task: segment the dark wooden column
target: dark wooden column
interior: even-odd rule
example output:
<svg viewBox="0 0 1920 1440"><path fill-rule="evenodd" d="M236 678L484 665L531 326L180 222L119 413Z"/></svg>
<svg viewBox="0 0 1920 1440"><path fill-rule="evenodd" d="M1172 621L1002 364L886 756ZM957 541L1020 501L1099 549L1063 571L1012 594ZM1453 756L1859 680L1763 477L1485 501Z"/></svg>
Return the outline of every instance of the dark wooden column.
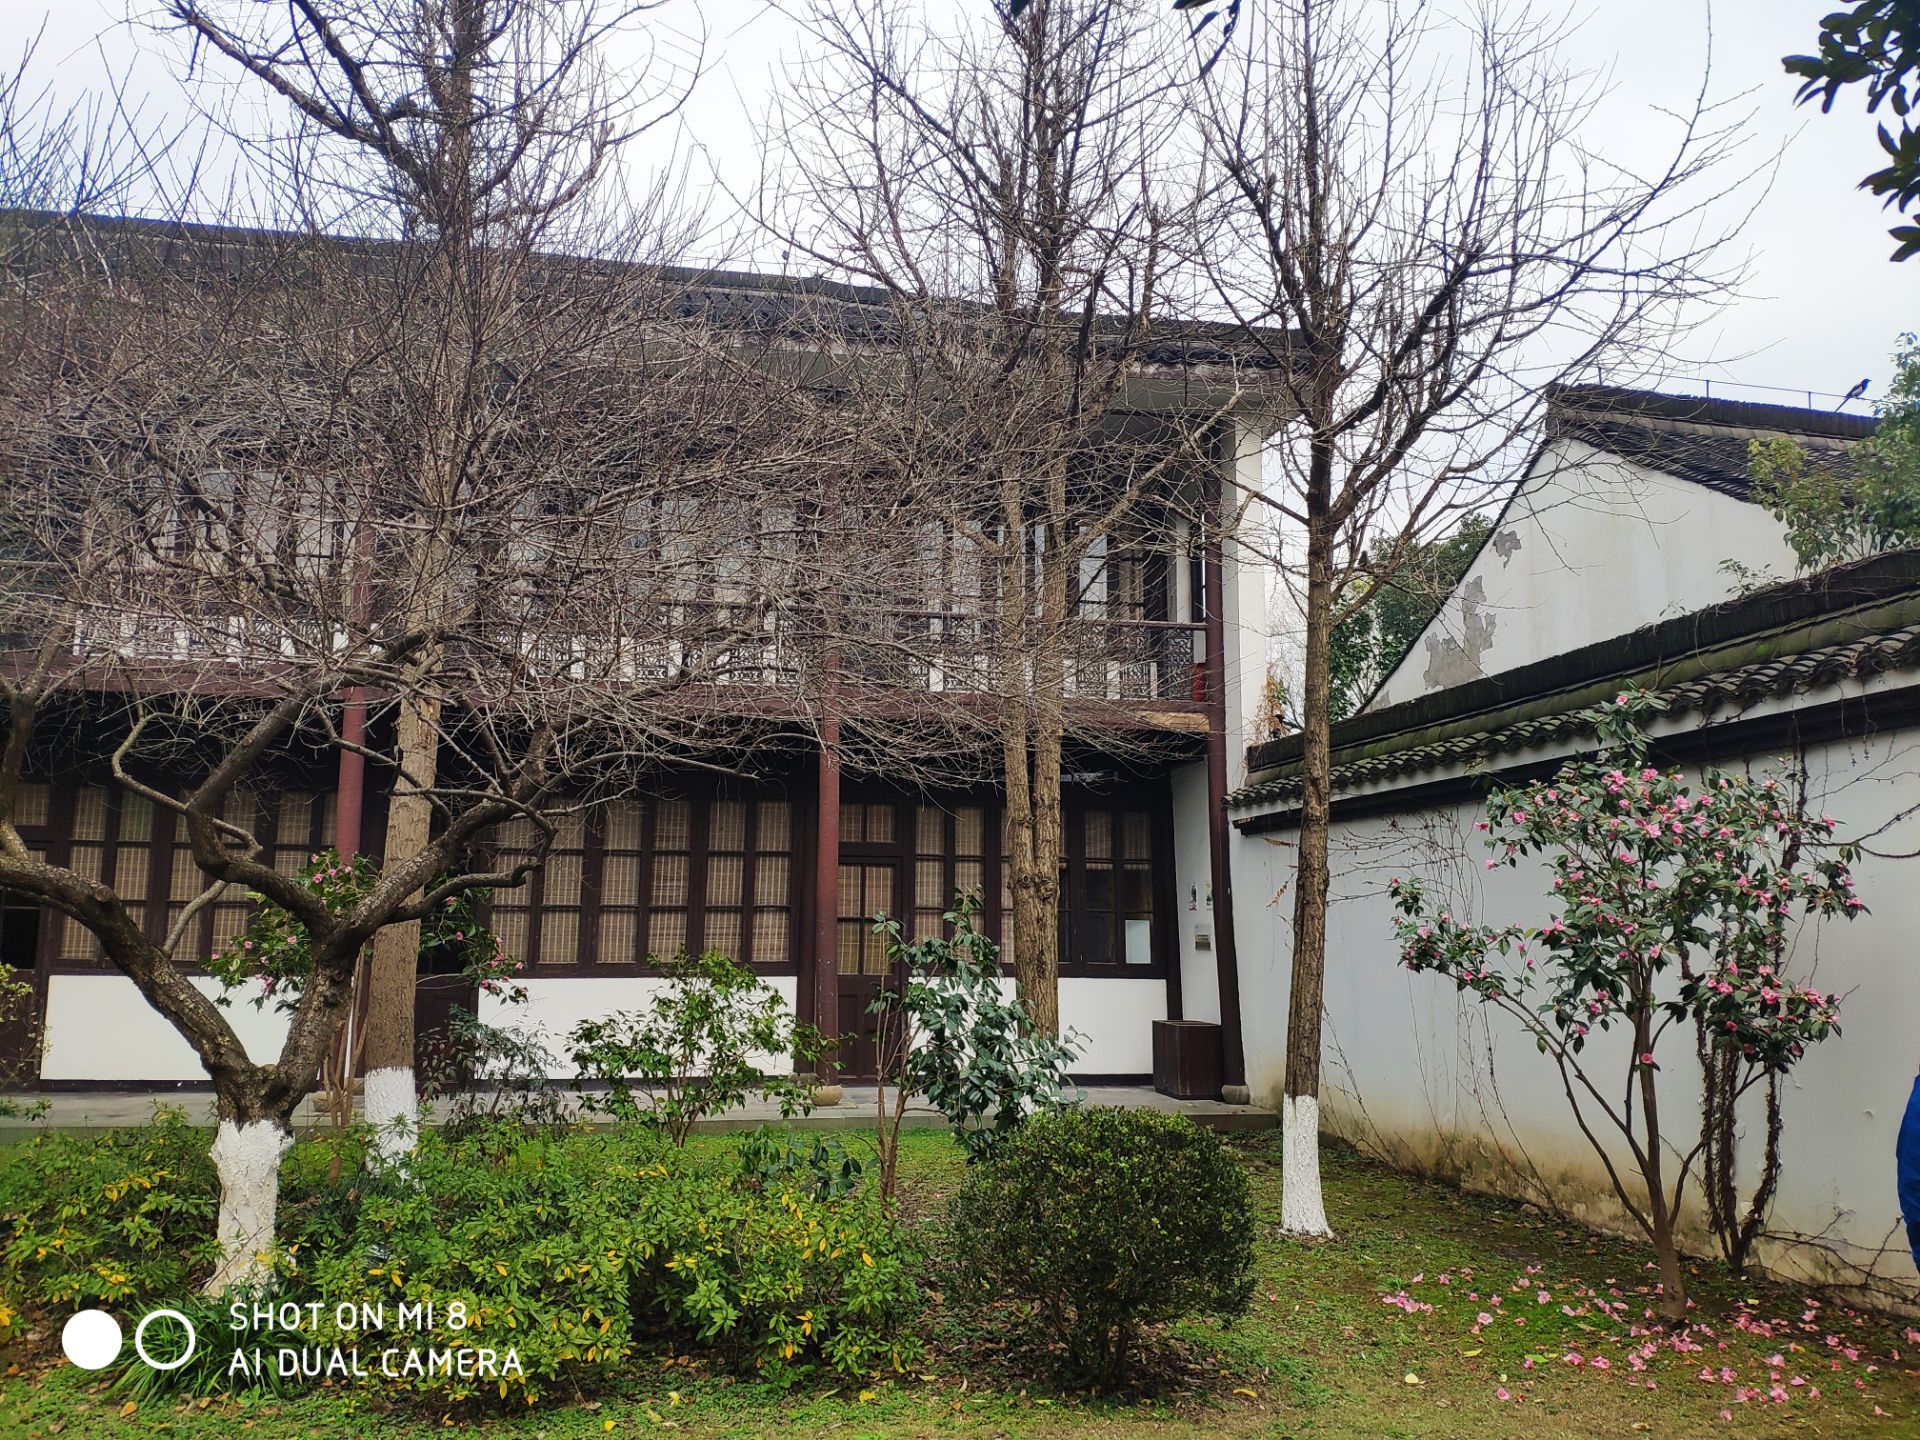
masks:
<svg viewBox="0 0 1920 1440"><path fill-rule="evenodd" d="M1204 556L1204 614L1206 666L1208 829L1213 905L1213 923L1222 1031L1223 1084L1239 1087L1246 1082L1229 847L1230 831L1225 802L1228 790L1227 724L1224 623L1223 534L1226 519L1222 467L1231 462L1232 428L1221 431L1226 444L1216 440L1215 452L1203 482L1206 532Z"/></svg>
<svg viewBox="0 0 1920 1440"><path fill-rule="evenodd" d="M335 847L342 859L350 861L360 852L363 826L365 759L354 747L363 746L365 738L366 704L364 690L350 691L341 717L341 738L345 743L339 754L335 814Z"/></svg>
<svg viewBox="0 0 1920 1440"><path fill-rule="evenodd" d="M816 823L813 851L813 938L802 982L812 985L813 1023L830 1041L839 1038L839 981L837 961L838 867L840 848L840 766L837 753L838 723L829 718L823 725L817 772ZM837 1070L832 1058L827 1056L818 1067L821 1079L831 1081Z"/></svg>

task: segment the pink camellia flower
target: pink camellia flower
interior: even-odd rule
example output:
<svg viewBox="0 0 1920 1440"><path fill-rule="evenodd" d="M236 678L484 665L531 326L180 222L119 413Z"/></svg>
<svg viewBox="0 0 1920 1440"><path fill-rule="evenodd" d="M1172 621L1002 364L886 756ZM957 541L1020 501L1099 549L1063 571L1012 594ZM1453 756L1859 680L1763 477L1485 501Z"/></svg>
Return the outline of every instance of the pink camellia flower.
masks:
<svg viewBox="0 0 1920 1440"><path fill-rule="evenodd" d="M1640 1059L1640 1063L1645 1066L1651 1066L1654 1062L1654 1056L1653 1052L1650 1051L1641 1053Z"/></svg>

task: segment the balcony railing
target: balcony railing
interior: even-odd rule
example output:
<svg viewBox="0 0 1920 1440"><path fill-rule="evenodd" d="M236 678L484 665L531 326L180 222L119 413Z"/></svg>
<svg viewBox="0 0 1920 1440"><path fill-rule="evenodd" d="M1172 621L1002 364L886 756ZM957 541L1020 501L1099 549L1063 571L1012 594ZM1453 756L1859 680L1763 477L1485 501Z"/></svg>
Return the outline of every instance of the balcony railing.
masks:
<svg viewBox="0 0 1920 1440"><path fill-rule="evenodd" d="M657 607L632 626L595 635L534 626L494 631L473 649L514 656L533 673L567 681L613 680L646 685L683 678L707 683L788 688L817 666L826 647L819 625L779 619L772 611L751 605L693 602ZM850 616L830 642L836 672L844 682L950 694L992 693L1000 687L996 668L1006 663L993 620L949 612L879 610ZM298 662L346 644L345 633L270 624L212 612L196 617L104 605L90 609L76 629L76 658L210 669ZM1203 625L1092 616L1074 619L1064 630L1065 693L1077 699L1116 702L1190 702L1202 699Z"/></svg>

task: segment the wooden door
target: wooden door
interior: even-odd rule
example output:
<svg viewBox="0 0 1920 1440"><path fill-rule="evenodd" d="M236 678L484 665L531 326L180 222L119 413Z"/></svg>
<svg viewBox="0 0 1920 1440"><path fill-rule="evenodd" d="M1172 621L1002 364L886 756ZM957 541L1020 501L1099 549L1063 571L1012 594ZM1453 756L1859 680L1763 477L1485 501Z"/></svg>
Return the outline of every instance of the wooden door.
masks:
<svg viewBox="0 0 1920 1440"><path fill-rule="evenodd" d="M843 1080L872 1083L879 1074L882 1018L870 1012L891 972L885 936L875 933L873 917L882 912L890 916L901 914L897 893L900 871L897 860L842 860L838 870L836 951L839 980L839 1021L841 1034L836 1063ZM895 1011L885 1022L897 1026L899 1017Z"/></svg>

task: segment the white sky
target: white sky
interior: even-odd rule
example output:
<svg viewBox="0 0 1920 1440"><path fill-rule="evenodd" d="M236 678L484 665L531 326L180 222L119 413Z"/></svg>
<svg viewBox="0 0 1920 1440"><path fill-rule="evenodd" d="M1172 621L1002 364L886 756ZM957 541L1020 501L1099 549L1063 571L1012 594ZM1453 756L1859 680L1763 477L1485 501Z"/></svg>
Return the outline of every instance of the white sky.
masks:
<svg viewBox="0 0 1920 1440"><path fill-rule="evenodd" d="M1753 266L1744 296L1717 313L1701 315L1661 387L1686 390L1689 381L1713 380L1716 391L1764 400L1763 385L1836 396L1866 376L1880 392L1899 333L1920 326L1920 261L1889 264L1888 218L1856 182L1879 162L1872 126L1851 96L1829 116L1792 106L1793 83L1778 67L1781 55L1811 48L1820 7L1803 0L1721 0L1712 15L1712 95L1753 111L1750 164L1780 155L1779 169L1742 236ZM794 25L761 0L671 0L655 18L689 37L705 34L707 66L674 136L660 131L644 138L636 162L645 169L663 163L674 146L686 146L702 176L717 173L738 193L751 187L758 173L759 125L784 63L799 53ZM1580 20L1580 59L1613 74L1614 88L1594 129L1594 142L1616 156L1663 133L1660 106L1685 106L1698 86L1708 54L1709 8L1705 0L1586 0L1559 11ZM123 25L131 0L0 0L0 48L10 63L16 44L42 30L36 77L62 102L101 91L114 74L157 115L184 111L175 44ZM726 193L717 186L697 204L718 231L734 212ZM985 0L924 0L930 13L951 12ZM1535 0L1549 14L1562 0Z"/></svg>

